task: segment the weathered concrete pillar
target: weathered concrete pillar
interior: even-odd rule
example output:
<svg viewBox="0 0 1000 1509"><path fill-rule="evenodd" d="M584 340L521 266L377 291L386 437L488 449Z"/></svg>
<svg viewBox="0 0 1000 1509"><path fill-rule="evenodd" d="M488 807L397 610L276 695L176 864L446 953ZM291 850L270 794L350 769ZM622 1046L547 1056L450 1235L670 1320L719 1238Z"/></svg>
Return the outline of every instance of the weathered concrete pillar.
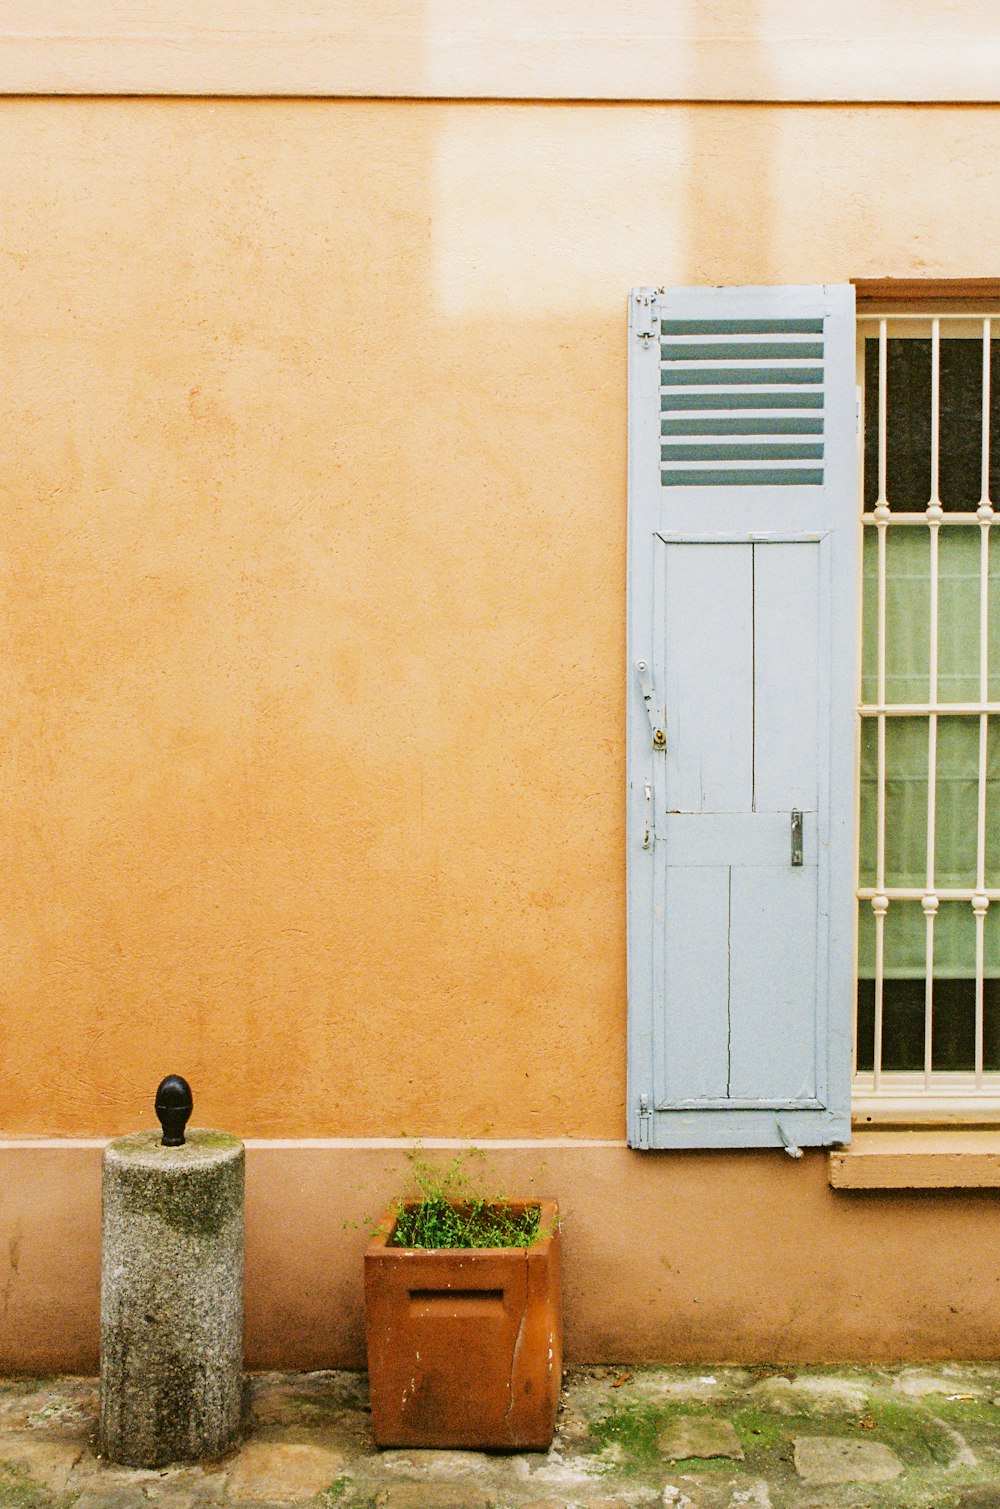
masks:
<svg viewBox="0 0 1000 1509"><path fill-rule="evenodd" d="M242 1418L244 1146L227 1133L195 1129L180 1146L163 1146L161 1132L142 1132L113 1141L104 1154L101 1316L101 1452L113 1462L145 1468L221 1455L238 1441Z"/></svg>

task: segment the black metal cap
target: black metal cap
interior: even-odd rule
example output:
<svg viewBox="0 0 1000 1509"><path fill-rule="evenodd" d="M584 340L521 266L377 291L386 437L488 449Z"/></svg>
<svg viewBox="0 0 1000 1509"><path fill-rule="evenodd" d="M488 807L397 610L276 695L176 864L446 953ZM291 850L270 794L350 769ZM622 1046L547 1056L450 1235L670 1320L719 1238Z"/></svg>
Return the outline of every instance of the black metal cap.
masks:
<svg viewBox="0 0 1000 1509"><path fill-rule="evenodd" d="M177 1147L185 1144L184 1130L193 1109L192 1091L186 1080L175 1074L164 1078L157 1088L154 1105L157 1117L163 1130L161 1145L168 1147Z"/></svg>

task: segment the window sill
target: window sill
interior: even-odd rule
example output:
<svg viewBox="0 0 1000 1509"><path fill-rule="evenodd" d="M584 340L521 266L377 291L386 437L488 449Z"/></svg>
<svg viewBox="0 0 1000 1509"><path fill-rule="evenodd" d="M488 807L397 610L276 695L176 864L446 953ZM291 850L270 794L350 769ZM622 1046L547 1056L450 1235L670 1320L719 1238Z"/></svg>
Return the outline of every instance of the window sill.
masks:
<svg viewBox="0 0 1000 1509"><path fill-rule="evenodd" d="M832 1187L842 1189L945 1189L1000 1187L1000 1129L975 1129L867 1130L854 1132L851 1146L831 1152L829 1160L829 1182Z"/></svg>

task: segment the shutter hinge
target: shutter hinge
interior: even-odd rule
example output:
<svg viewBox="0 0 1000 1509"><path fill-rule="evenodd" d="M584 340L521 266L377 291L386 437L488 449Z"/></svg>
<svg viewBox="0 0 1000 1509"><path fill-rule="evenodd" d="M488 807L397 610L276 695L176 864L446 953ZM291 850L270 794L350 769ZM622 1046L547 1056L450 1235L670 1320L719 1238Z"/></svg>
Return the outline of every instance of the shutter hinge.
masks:
<svg viewBox="0 0 1000 1509"><path fill-rule="evenodd" d="M638 1147L648 1149L650 1145L650 1135L651 1117L648 1094L641 1094L639 1100Z"/></svg>
<svg viewBox="0 0 1000 1509"><path fill-rule="evenodd" d="M638 339L642 341L645 349L657 334L658 315L656 308L656 292L651 290L644 290L636 294L636 306L635 333Z"/></svg>
<svg viewBox="0 0 1000 1509"><path fill-rule="evenodd" d="M653 787L650 779L647 776L644 780L644 834L642 844L644 851L652 848L655 842L655 811Z"/></svg>
<svg viewBox="0 0 1000 1509"><path fill-rule="evenodd" d="M791 841L791 847L790 862L792 867L801 867L803 863L803 812L798 809L793 809L790 815Z"/></svg>
<svg viewBox="0 0 1000 1509"><path fill-rule="evenodd" d="M803 1155L802 1149L795 1141L793 1135L789 1133L784 1126L780 1117L776 1117L776 1125L779 1138L786 1154L793 1159L801 1159Z"/></svg>
<svg viewBox="0 0 1000 1509"><path fill-rule="evenodd" d="M654 750L661 751L666 749L666 736L664 730L658 725L655 715L653 682L648 662L639 659L636 663L636 670L643 699L652 734L652 745Z"/></svg>

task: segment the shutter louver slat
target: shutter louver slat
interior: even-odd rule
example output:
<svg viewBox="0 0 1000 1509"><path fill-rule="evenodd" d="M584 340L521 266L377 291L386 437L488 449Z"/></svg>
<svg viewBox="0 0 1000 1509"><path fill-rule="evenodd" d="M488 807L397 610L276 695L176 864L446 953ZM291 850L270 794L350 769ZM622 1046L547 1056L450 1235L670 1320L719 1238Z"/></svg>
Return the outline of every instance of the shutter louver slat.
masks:
<svg viewBox="0 0 1000 1509"><path fill-rule="evenodd" d="M679 460L696 461L713 461L737 459L822 459L823 451L822 444L785 443L775 440L764 443L750 443L744 440L730 439L726 442L718 441L711 444L701 445L677 443L661 446L661 458L665 461Z"/></svg>
<svg viewBox="0 0 1000 1509"><path fill-rule="evenodd" d="M781 413L762 415L742 415L713 418L706 417L695 419L688 418L662 419L661 434L665 436L737 436L755 434L773 434L777 436L804 434L821 435L824 429L823 417L803 417Z"/></svg>
<svg viewBox="0 0 1000 1509"><path fill-rule="evenodd" d="M680 392L673 390L661 394L661 409L665 411L700 410L740 410L754 408L797 411L824 408L824 393L811 390L789 391L781 387L766 391L702 391Z"/></svg>
<svg viewBox="0 0 1000 1509"><path fill-rule="evenodd" d="M776 333L783 334L823 334L823 318L806 318L798 319L776 318L764 320L730 320L726 319L698 320L682 320L668 319L662 322L661 332L664 336L685 335L704 335L707 325L717 335L742 334L770 335Z"/></svg>

